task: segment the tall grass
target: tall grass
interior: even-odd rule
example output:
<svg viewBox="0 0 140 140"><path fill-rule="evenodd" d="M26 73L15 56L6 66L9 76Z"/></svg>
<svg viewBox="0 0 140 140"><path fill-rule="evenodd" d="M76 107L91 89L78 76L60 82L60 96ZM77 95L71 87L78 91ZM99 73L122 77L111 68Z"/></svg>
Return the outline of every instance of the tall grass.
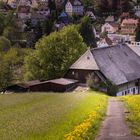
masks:
<svg viewBox="0 0 140 140"><path fill-rule="evenodd" d="M106 96L101 94L97 94L94 92L87 92L83 93L60 94L56 94L50 93L51 94L42 93L19 94L5 95L0 95L0 140L56 140L60 140L64 139L64 135L69 132L73 130L74 126L79 124L80 123L91 113L101 100L107 100Z"/></svg>
<svg viewBox="0 0 140 140"><path fill-rule="evenodd" d="M127 121L129 121L130 126L132 133L133 134L139 136L140 136L140 95L137 95L133 96L126 96L121 98L125 101L125 104L128 110L128 114L129 113L126 117Z"/></svg>

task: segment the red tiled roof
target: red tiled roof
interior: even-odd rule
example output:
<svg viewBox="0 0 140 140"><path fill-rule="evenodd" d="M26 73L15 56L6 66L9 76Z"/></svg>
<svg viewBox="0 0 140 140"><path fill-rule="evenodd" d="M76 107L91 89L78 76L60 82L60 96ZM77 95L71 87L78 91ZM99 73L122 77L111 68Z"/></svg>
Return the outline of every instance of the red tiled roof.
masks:
<svg viewBox="0 0 140 140"><path fill-rule="evenodd" d="M137 25L138 23L138 19L125 19L123 20L121 25L127 24L127 25L131 24L129 25Z"/></svg>
<svg viewBox="0 0 140 140"><path fill-rule="evenodd" d="M112 40L110 38L106 37L105 40L106 42L109 46L113 44Z"/></svg>

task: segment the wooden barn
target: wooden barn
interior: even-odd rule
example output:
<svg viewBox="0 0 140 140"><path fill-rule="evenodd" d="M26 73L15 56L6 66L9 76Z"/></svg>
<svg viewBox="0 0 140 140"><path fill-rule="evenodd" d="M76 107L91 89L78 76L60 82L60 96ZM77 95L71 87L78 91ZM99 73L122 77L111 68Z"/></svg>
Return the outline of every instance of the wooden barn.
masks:
<svg viewBox="0 0 140 140"><path fill-rule="evenodd" d="M48 91L52 92L50 91L55 92L68 92L70 91L77 86L78 81L76 80L69 79L63 78L59 78L61 79L57 79L46 81L42 81L36 80L23 83L15 84L17 85L10 86L7 88L7 92L28 92L26 91L31 92L39 92L37 91L42 92Z"/></svg>
<svg viewBox="0 0 140 140"><path fill-rule="evenodd" d="M95 75L93 76L97 78L97 80L105 79L104 78L104 77L100 72L100 70L94 58L93 57L92 52L89 50L87 50L74 64L70 67L68 71L65 75L64 77L67 78L71 79L75 79L79 81L79 83L86 83L87 79L88 76L91 75Z"/></svg>

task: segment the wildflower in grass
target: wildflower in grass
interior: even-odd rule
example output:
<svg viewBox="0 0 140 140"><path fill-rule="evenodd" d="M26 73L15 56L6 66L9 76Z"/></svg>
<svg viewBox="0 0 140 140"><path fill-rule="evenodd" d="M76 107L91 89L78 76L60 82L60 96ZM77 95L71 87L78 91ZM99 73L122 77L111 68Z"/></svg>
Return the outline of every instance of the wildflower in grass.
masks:
<svg viewBox="0 0 140 140"><path fill-rule="evenodd" d="M130 113L127 117L127 120L131 122L131 125L132 133L140 136L140 124L139 126L140 122L140 96L138 95L134 96L128 96L122 97L124 100L126 104L126 106Z"/></svg>
<svg viewBox="0 0 140 140"><path fill-rule="evenodd" d="M105 110L104 109L106 105L106 101L98 101L98 103L96 107L95 107L93 112L91 112L88 116L83 122L76 126L75 126L73 131L65 135L65 140L82 140L89 139L90 135L94 132L90 132L93 131L94 127L96 130L96 127L98 123L98 121L102 118L103 114L104 112L105 114Z"/></svg>

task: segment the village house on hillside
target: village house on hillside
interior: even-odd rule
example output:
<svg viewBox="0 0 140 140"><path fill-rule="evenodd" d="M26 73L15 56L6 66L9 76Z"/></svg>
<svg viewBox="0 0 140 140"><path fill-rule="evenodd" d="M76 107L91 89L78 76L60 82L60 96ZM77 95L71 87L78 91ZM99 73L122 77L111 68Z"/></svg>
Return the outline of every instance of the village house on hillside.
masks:
<svg viewBox="0 0 140 140"><path fill-rule="evenodd" d="M118 30L118 24L113 22L111 23L104 23L106 24L102 25L101 30L101 32L106 32L110 34L116 33Z"/></svg>
<svg viewBox="0 0 140 140"><path fill-rule="evenodd" d="M138 25L138 19L134 19L130 18L128 19L124 19L122 22L120 28L121 26L121 33L124 34L134 34Z"/></svg>
<svg viewBox="0 0 140 140"><path fill-rule="evenodd" d="M81 1L79 0L68 0L65 6L65 11L68 15L73 16L71 15L83 16L84 10L84 6L83 6Z"/></svg>

